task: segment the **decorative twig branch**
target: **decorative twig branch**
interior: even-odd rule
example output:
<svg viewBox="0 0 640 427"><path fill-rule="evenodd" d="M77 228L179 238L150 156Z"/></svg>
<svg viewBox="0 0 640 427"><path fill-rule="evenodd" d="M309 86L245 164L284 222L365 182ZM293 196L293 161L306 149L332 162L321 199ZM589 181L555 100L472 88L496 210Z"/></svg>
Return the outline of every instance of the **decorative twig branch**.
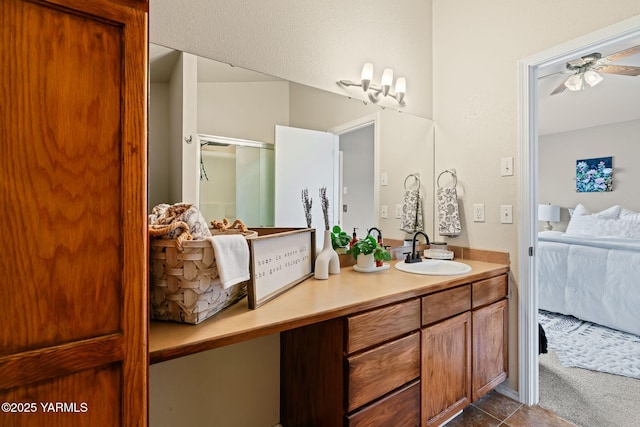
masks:
<svg viewBox="0 0 640 427"><path fill-rule="evenodd" d="M329 230L329 219L328 215L329 201L326 195L326 187L322 187L319 191L321 200L321 204L324 217L325 226L325 230Z"/></svg>
<svg viewBox="0 0 640 427"><path fill-rule="evenodd" d="M307 228L311 228L312 218L311 213L312 203L312 199L309 198L308 193L308 189L306 188L302 190L302 201L305 214L305 216L307 224Z"/></svg>

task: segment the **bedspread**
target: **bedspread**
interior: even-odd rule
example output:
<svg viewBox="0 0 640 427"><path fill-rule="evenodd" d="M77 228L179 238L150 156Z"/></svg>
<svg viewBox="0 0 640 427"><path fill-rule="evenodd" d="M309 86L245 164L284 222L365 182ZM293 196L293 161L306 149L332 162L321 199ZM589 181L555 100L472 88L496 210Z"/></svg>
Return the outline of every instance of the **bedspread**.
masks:
<svg viewBox="0 0 640 427"><path fill-rule="evenodd" d="M540 232L538 244L538 284L539 308L546 310L570 315L612 328L640 335L640 240L634 239L571 236L553 232Z"/></svg>

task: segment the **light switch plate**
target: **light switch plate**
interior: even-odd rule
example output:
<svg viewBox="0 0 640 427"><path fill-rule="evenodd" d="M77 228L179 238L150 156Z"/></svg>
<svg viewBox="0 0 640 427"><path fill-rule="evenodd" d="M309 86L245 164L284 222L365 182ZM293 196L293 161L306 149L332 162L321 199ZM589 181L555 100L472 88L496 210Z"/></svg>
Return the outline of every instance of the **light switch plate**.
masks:
<svg viewBox="0 0 640 427"><path fill-rule="evenodd" d="M514 174L513 169L513 157L505 157L501 159L501 176L511 176Z"/></svg>
<svg viewBox="0 0 640 427"><path fill-rule="evenodd" d="M385 186L388 185L388 175L386 172L382 172L380 176L380 184L381 186Z"/></svg>
<svg viewBox="0 0 640 427"><path fill-rule="evenodd" d="M388 206L386 205L381 205L380 212L380 214L381 218L388 218Z"/></svg>
<svg viewBox="0 0 640 427"><path fill-rule="evenodd" d="M400 219L402 216L402 204L396 204L395 207L395 218Z"/></svg>
<svg viewBox="0 0 640 427"><path fill-rule="evenodd" d="M473 207L473 221L476 222L484 222L485 220L485 213L484 204L474 204Z"/></svg>
<svg viewBox="0 0 640 427"><path fill-rule="evenodd" d="M512 205L501 205L500 208L500 222L503 224L512 224L513 222L513 210Z"/></svg>

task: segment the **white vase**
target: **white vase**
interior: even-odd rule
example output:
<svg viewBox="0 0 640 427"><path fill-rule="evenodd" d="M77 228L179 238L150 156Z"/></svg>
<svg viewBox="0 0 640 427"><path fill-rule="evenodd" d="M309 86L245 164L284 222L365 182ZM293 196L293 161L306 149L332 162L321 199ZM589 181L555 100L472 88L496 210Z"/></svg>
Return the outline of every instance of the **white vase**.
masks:
<svg viewBox="0 0 640 427"><path fill-rule="evenodd" d="M324 242L322 251L317 256L315 261L314 276L316 279L327 280L330 274L340 274L340 264L338 255L332 246L330 230L325 230L324 235Z"/></svg>
<svg viewBox="0 0 640 427"><path fill-rule="evenodd" d="M374 255L372 254L358 254L356 261L359 269L367 270L372 269L375 267L375 262Z"/></svg>

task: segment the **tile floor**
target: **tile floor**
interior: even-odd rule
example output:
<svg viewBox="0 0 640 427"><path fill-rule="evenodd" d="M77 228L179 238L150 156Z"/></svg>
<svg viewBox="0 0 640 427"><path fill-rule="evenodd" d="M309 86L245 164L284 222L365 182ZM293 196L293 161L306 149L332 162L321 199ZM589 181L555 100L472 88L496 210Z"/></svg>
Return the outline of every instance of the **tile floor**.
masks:
<svg viewBox="0 0 640 427"><path fill-rule="evenodd" d="M563 419L551 412L538 406L533 406L529 407L497 392L493 391L474 403L465 408L462 413L448 423L446 427L527 427L576 427L574 424Z"/></svg>

